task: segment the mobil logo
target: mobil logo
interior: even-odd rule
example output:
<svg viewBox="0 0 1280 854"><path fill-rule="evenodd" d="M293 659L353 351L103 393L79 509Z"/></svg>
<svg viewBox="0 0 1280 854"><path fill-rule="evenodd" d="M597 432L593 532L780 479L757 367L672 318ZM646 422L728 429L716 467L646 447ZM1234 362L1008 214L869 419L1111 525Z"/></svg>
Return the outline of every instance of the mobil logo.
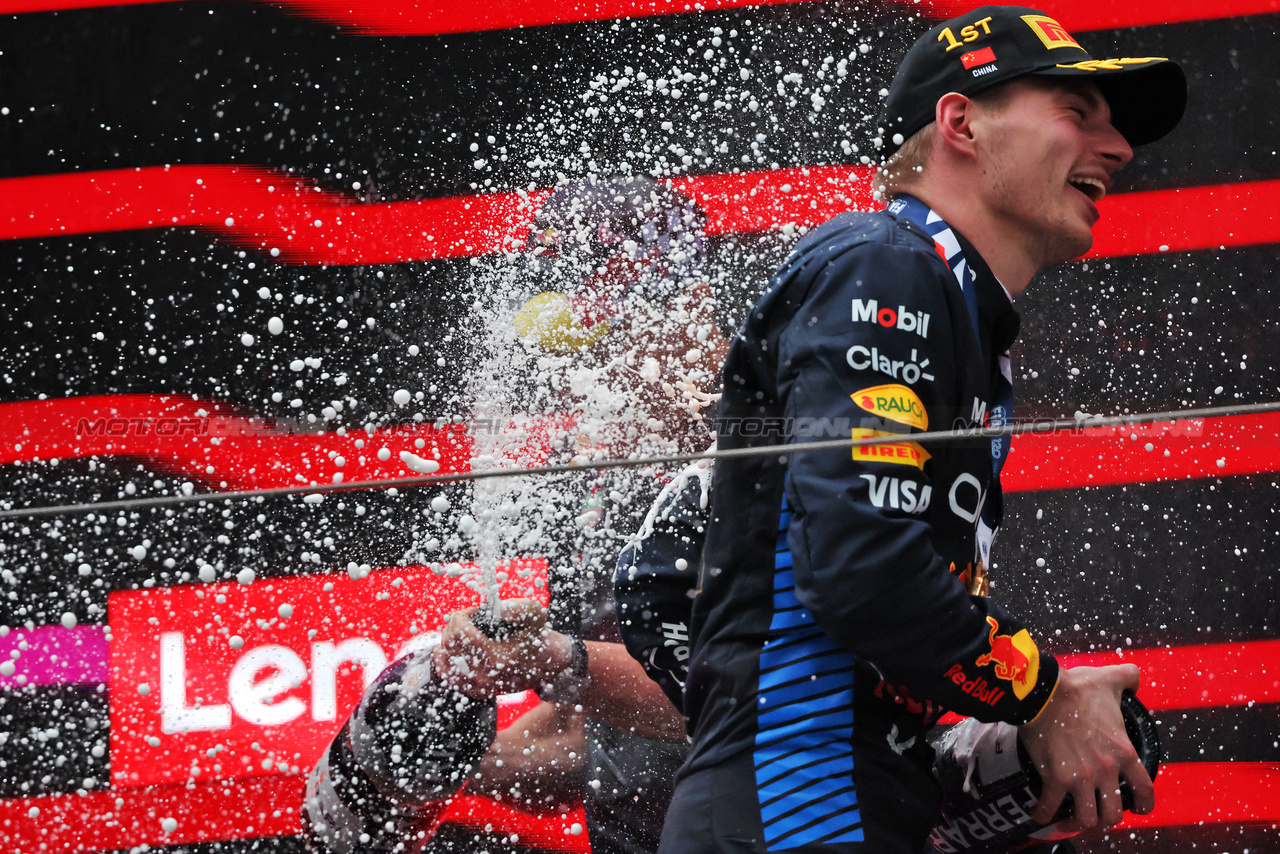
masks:
<svg viewBox="0 0 1280 854"><path fill-rule="evenodd" d="M354 580L345 574L268 579L249 584L211 584L112 592L109 597L110 662L109 690L112 784L121 787L270 775L305 774L335 734L367 686L388 663L440 629L449 613L479 603L477 569L471 564L383 569ZM530 597L547 604L545 560L521 560L499 567L503 597Z"/></svg>
<svg viewBox="0 0 1280 854"><path fill-rule="evenodd" d="M892 328L913 333L927 340L930 314L911 310L901 304L895 309L889 306L881 307L877 300L852 299L852 322L857 323L875 323L886 328Z"/></svg>

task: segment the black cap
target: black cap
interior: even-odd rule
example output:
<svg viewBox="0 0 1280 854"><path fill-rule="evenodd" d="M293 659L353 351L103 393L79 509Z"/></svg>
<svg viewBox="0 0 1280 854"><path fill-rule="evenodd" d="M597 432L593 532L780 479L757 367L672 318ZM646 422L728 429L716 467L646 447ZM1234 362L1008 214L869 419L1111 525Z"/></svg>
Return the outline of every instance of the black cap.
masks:
<svg viewBox="0 0 1280 854"><path fill-rule="evenodd" d="M1111 108L1112 123L1132 147L1152 142L1168 134L1180 120L1186 107L1186 78L1179 65L1161 57L1094 59L1063 26L1036 9L1010 6L984 6L937 25L913 44L899 67L878 121L882 156L887 158L896 152L904 140L934 120L937 100L950 92L971 96L1001 83L1026 75L1094 80Z"/></svg>

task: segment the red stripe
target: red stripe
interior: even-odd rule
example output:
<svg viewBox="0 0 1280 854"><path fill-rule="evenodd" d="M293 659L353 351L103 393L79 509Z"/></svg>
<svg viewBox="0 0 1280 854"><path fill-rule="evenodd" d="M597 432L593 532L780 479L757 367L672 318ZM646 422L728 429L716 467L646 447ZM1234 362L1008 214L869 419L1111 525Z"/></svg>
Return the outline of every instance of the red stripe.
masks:
<svg viewBox="0 0 1280 854"><path fill-rule="evenodd" d="M407 425L349 434L311 432L302 426L265 422L229 404L165 395L110 395L0 404L0 465L24 461L119 456L143 459L153 470L175 474L213 489L263 489L308 484L416 477L401 455L405 453L440 462L439 474L468 471L473 430L491 430L500 424ZM1273 413L1048 434L1026 434L1015 437L1002 477L1003 488L1012 492L1165 481L1280 471L1280 414ZM550 434L568 428L563 417L543 423L520 464L535 465L544 460Z"/></svg>
<svg viewBox="0 0 1280 854"><path fill-rule="evenodd" d="M591 849L585 826L585 814L579 806L562 815L536 816L480 797L460 797L455 799L439 820L443 824L450 823L487 832L498 832L516 835L519 845L548 849L567 854L590 854ZM578 832L572 831L576 824Z"/></svg>
<svg viewBox="0 0 1280 854"><path fill-rule="evenodd" d="M420 3L415 0L364 0L356 4L345 0L272 0L273 4L287 7L297 14L328 22L360 35L432 35L572 23L620 18L634 18L798 2L806 0L589 0L558 4L534 0L506 0L496 3ZM1208 5L1195 0L1149 0L1120 3L1115 0L1043 0L1037 6L1070 30L1081 31L1151 25L1269 13L1280 10L1280 0L1228 0ZM0 14L9 14L160 2L153 0L0 0ZM970 10L973 4L967 0L887 0L889 4L939 20Z"/></svg>
<svg viewBox="0 0 1280 854"><path fill-rule="evenodd" d="M1025 434L1015 437L1000 481L1006 491L1013 492L1150 482L1280 471L1280 414L1273 413L1153 424L1124 428L1088 429L1077 433Z"/></svg>
<svg viewBox="0 0 1280 854"><path fill-rule="evenodd" d="M154 395L116 395L0 404L0 464L25 461L113 456L133 457L145 461L153 470L175 474L214 489L264 489L302 484L421 476L405 464L403 452L440 463L440 474L467 471L473 445L466 425L409 425L348 434L310 432L303 427L265 422L231 406L185 397ZM533 465L544 460L543 449L534 441L521 465ZM110 434L118 426L121 435Z"/></svg>
<svg viewBox="0 0 1280 854"><path fill-rule="evenodd" d="M169 166L8 179L0 182L0 208L9 213L0 226L0 239L38 237L164 227L196 227L216 233L233 243L301 264L370 264L471 256L497 252L514 240L524 240L523 226L546 192L530 194L511 193L374 204L365 204L283 173L255 167L211 166Z"/></svg>
<svg viewBox="0 0 1280 854"><path fill-rule="evenodd" d="M1080 653L1059 657L1065 667L1110 665L1125 662L1137 664L1143 673L1143 683L1138 695L1149 708L1157 711L1257 704L1280 703L1280 639L1245 642L1130 650L1102 653Z"/></svg>
<svg viewBox="0 0 1280 854"><path fill-rule="evenodd" d="M196 227L290 263L336 265L394 263L491 254L519 246L525 238L528 219L550 190L368 204L321 188L293 176L257 167L175 166L17 178L0 181L0 208L9 213L0 223L0 239L37 238L145 228ZM1280 242L1280 180L1117 195L1104 200L1091 258ZM708 213L710 234L726 234L815 226L844 210L872 208L869 167L817 166L770 171L675 178L669 183L691 195Z"/></svg>
<svg viewBox="0 0 1280 854"><path fill-rule="evenodd" d="M1098 206L1103 217L1094 233L1094 246L1088 257L1135 255L1169 251L1184 251L1280 242L1280 181L1273 180L1115 195L1107 198Z"/></svg>
<svg viewBox="0 0 1280 854"><path fill-rule="evenodd" d="M301 776L249 778L231 781L92 792L84 796L64 795L0 800L0 849L17 852L114 850L137 846L193 844L213 841L297 835L300 827L299 810L306 782ZM584 854L590 851L585 832L572 833L572 825L583 826L584 818L580 808L563 814L533 815L478 797L455 798L439 819L443 822L518 835L521 845ZM168 817L178 821L175 830L165 833L162 823Z"/></svg>
<svg viewBox="0 0 1280 854"><path fill-rule="evenodd" d="M707 232L712 235L771 231L787 225L812 227L822 223L839 213L851 210L870 210L876 206L871 191L872 168L848 166L814 166L766 171L695 176L670 180L671 185L692 197L706 213L708 218Z"/></svg>
<svg viewBox="0 0 1280 854"><path fill-rule="evenodd" d="M1146 649L1129 649L1099 653L1078 653L1059 656L1063 666L1100 666L1127 662L1137 664L1143 673L1142 700L1152 710L1184 709L1280 703L1280 640L1252 641ZM15 630L0 642L0 652L7 660L9 649L26 640L31 648L18 660L21 666L28 657L41 662L52 653L75 661L76 669L69 675L60 672L42 680L30 679L31 684L91 683L107 681L106 644L101 626L81 626L69 631L59 626L44 626L29 630ZM499 708L500 721L510 721L538 702L531 693L519 703L506 703ZM8 683L0 682L0 687L10 687Z"/></svg>
<svg viewBox="0 0 1280 854"><path fill-rule="evenodd" d="M17 852L115 850L143 844L158 845L188 844L219 840L296 835L299 831L299 809L306 783L301 777L262 777L223 783L207 783L97 792L85 796L61 795L0 801L0 849ZM177 820L176 830L166 834L161 824L166 817Z"/></svg>
<svg viewBox="0 0 1280 854"><path fill-rule="evenodd" d="M1272 763L1170 763L1162 765L1156 779L1157 806L1149 816L1129 814L1119 828L1128 829L1196 825L1244 824L1256 826L1280 822L1280 764Z"/></svg>
<svg viewBox="0 0 1280 854"><path fill-rule="evenodd" d="M158 845L191 844L211 841L295 835L298 831L298 809L305 785L300 777L236 780L234 784L210 783L91 793L85 796L61 795L0 801L0 842L7 851L80 851L121 849L141 844ZM1128 816L1123 828L1271 823L1280 821L1280 764L1240 763L1169 763L1162 766L1157 781L1157 809L1149 816ZM580 812L537 818L481 799L459 798L446 819L475 827L518 833L523 844L585 853L585 834L569 833L573 821L581 822ZM178 821L176 830L165 834L160 823L170 816Z"/></svg>

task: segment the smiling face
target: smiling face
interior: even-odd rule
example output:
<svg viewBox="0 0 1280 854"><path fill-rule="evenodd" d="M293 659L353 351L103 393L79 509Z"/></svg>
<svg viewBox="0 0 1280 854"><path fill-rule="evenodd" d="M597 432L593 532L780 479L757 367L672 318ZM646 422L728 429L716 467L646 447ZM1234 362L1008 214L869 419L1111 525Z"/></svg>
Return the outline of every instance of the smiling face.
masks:
<svg viewBox="0 0 1280 854"><path fill-rule="evenodd" d="M1029 77L1009 82L996 96L985 100L974 126L980 154L982 204L1005 238L1019 243L1021 251L1039 268L1070 260L1087 252L1092 244L1092 228L1099 218L1097 204L1111 188L1111 175L1133 158L1130 146L1112 125L1107 102L1093 83Z"/></svg>

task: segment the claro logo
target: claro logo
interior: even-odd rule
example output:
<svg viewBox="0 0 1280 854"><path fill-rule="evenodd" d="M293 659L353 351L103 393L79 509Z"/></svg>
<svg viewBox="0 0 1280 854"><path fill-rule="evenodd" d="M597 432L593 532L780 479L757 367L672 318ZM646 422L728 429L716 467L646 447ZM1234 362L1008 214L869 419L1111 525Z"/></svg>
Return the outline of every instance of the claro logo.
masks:
<svg viewBox="0 0 1280 854"><path fill-rule="evenodd" d="M265 580L251 585L227 584L120 591L109 596L111 669L110 696L112 783L125 787L203 779L303 773L314 762L366 687L388 662L440 628L447 613L476 603L473 566L455 565L447 568L412 567L378 571L356 581L344 574ZM511 563L502 590L505 597L528 596L546 604L545 561Z"/></svg>

